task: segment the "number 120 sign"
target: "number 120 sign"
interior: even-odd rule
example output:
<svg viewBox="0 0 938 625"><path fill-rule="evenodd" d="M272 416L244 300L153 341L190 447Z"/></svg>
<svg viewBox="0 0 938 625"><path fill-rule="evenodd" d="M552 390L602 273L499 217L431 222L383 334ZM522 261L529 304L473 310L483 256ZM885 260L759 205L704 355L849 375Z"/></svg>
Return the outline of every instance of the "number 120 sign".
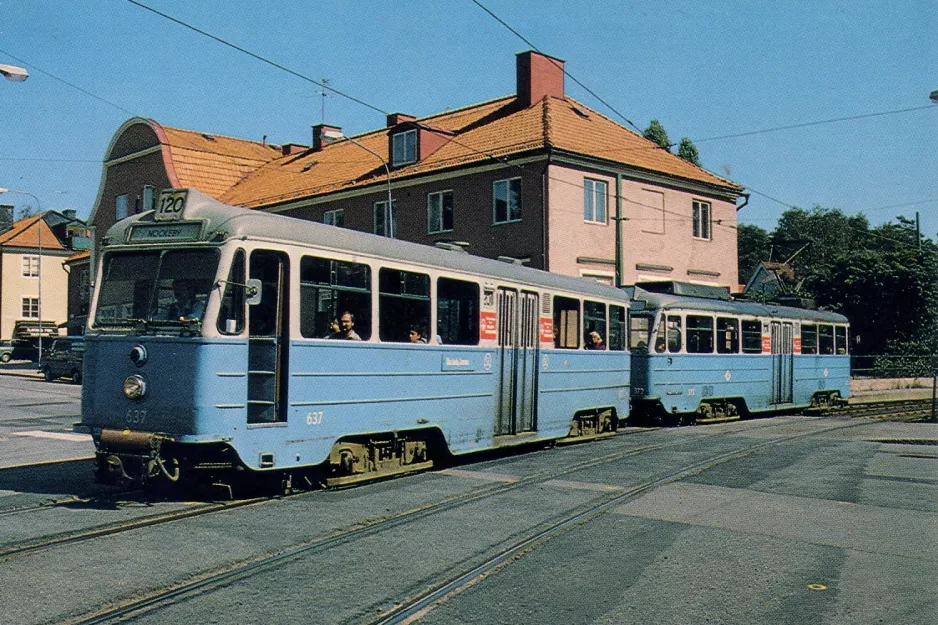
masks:
<svg viewBox="0 0 938 625"><path fill-rule="evenodd" d="M183 212L187 197L188 189L168 189L161 192L154 216L154 220L159 221L174 221L182 219Z"/></svg>

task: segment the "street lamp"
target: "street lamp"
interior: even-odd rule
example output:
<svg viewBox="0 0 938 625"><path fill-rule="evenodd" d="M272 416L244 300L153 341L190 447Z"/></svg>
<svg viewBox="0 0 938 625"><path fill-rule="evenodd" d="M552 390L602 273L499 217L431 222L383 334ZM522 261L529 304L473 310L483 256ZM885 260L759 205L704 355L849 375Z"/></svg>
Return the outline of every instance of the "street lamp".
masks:
<svg viewBox="0 0 938 625"><path fill-rule="evenodd" d="M334 141L344 139L368 152L380 160L386 172L387 190L387 206L385 212L385 223L388 224L386 231L393 233L392 227L393 223L392 218L392 201L391 186L390 169L387 161L381 155L352 138L344 135L339 131L329 129L323 131L323 136Z"/></svg>
<svg viewBox="0 0 938 625"><path fill-rule="evenodd" d="M938 90L933 90L930 94L930 99L937 104L938 104Z"/></svg>
<svg viewBox="0 0 938 625"><path fill-rule="evenodd" d="M37 304L38 326L38 352L37 365L41 367L43 326L42 324L41 291L42 277L41 273L42 259L42 230L41 225L38 225L38 250L37 279ZM29 192L14 189L0 188L0 194L7 193L15 193L29 196L33 198L36 202L40 218L42 214L40 199L35 195Z"/></svg>
<svg viewBox="0 0 938 625"><path fill-rule="evenodd" d="M8 80L15 82L21 82L26 80L29 76L28 71L25 69L20 67L9 65L0 64L0 73Z"/></svg>

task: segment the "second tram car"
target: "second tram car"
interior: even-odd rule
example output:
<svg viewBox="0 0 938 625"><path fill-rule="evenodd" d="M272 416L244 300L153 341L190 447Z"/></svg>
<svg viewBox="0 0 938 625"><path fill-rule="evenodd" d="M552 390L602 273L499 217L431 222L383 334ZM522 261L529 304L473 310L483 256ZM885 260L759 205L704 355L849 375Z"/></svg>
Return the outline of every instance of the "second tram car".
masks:
<svg viewBox="0 0 938 625"><path fill-rule="evenodd" d="M173 189L162 192L157 209L117 222L104 239L87 331L81 420L74 429L93 435L100 478L215 480L232 469L270 476L288 486L291 475L309 471L333 484L422 469L445 456L534 441L596 436L614 432L629 408L628 294L610 287L467 254L456 248L445 250L222 204L194 190Z"/></svg>
<svg viewBox="0 0 938 625"><path fill-rule="evenodd" d="M847 317L830 312L731 300L723 288L669 282L631 287L632 422L704 423L738 418L755 413L794 410L814 406L828 406L842 403L849 395L850 368Z"/></svg>

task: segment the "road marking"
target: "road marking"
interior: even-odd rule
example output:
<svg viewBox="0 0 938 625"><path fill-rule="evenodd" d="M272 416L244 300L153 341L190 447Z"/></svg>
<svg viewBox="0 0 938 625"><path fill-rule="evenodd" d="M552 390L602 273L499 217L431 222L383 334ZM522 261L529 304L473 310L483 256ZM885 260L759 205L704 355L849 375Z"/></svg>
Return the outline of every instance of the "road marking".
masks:
<svg viewBox="0 0 938 625"><path fill-rule="evenodd" d="M822 584L809 584L808 587L809 589L819 591L823 590L827 590L827 586Z"/></svg>
<svg viewBox="0 0 938 625"><path fill-rule="evenodd" d="M457 477L463 477L487 481L510 483L517 482L519 478L491 472L463 470L457 469L446 469L438 472L440 474Z"/></svg>
<svg viewBox="0 0 938 625"><path fill-rule="evenodd" d="M75 442L86 442L92 439L91 435L72 433L51 432L41 431L27 431L23 432L13 432L12 436L20 436L68 441Z"/></svg>

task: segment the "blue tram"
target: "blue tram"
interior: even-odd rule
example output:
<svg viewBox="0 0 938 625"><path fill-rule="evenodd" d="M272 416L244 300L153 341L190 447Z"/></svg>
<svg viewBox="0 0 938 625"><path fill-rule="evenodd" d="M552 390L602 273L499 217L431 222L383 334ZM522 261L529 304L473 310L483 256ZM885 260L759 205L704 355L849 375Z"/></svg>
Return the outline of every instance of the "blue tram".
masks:
<svg viewBox="0 0 938 625"><path fill-rule="evenodd" d="M748 414L841 404L849 395L848 321L844 316L829 312L730 300L725 290L698 285L664 282L631 287L632 420L636 422L653 421L700 423L737 419Z"/></svg>
<svg viewBox="0 0 938 625"><path fill-rule="evenodd" d="M164 190L155 210L121 220L104 237L87 331L82 416L74 429L93 435L100 479L218 480L232 469L284 478L309 472L331 485L426 468L445 456L535 441L590 437L613 433L629 411L628 295L611 287L466 254L459 248L441 249L225 205L191 189ZM584 338L596 334L599 345Z"/></svg>

